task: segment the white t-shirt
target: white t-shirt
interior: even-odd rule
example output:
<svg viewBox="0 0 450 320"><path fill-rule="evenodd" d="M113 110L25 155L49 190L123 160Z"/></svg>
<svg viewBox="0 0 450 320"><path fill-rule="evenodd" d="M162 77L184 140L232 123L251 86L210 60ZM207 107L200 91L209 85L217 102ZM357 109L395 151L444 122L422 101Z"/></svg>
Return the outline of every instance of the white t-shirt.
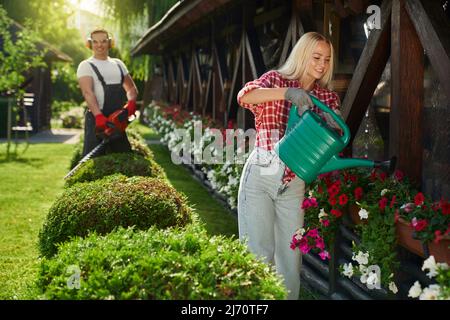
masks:
<svg viewBox="0 0 450 320"><path fill-rule="evenodd" d="M81 62L78 67L77 72L77 77L78 79L85 76L89 76L93 78L94 92L100 109L103 109L104 101L104 91L101 83L89 62L93 63L98 69L100 73L103 77L106 84L121 84L121 76L118 64L122 69L124 76L125 76L129 73L124 63L119 59L109 57L105 60L101 60L91 57Z"/></svg>

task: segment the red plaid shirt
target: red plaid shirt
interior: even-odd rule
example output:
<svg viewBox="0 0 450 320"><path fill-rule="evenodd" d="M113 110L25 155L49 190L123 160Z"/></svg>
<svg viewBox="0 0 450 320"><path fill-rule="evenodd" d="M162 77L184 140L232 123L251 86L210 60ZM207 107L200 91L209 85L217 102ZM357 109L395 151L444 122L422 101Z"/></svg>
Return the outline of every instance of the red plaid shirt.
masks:
<svg viewBox="0 0 450 320"><path fill-rule="evenodd" d="M272 70L264 74L258 79L248 82L238 93L237 98L239 105L252 111L255 117L256 138L255 147L260 147L269 151L273 150L274 145L284 134L286 129L291 103L287 100L277 100L259 104L250 104L242 102L242 97L249 92L255 89L262 88L278 88L289 87L300 88L302 87L298 80L290 80L283 77L279 72ZM339 110L340 103L338 95L336 93L321 87L315 83L311 93L327 105L333 110ZM283 182L286 184L296 176L290 169L286 168L283 179ZM312 110L322 116L322 111L314 106ZM279 134L274 135L277 131Z"/></svg>

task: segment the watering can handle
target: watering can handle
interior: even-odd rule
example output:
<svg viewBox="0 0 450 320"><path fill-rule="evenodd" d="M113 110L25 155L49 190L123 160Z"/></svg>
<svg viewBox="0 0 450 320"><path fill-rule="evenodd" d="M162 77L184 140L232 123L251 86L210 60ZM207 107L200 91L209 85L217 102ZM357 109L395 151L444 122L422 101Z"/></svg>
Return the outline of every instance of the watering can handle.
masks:
<svg viewBox="0 0 450 320"><path fill-rule="evenodd" d="M337 123L343 131L342 142L343 140L344 145L347 145L350 139L350 131L348 127L342 119L341 117L340 117L331 109L316 97L312 95L309 95L313 103L320 109L325 112L330 114L332 117Z"/></svg>

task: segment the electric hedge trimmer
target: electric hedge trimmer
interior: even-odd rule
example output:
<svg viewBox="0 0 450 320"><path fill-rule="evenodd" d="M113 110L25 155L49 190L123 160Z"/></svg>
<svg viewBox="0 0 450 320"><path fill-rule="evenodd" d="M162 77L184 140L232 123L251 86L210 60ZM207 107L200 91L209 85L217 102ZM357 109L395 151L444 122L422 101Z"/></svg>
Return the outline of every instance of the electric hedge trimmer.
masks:
<svg viewBox="0 0 450 320"><path fill-rule="evenodd" d="M116 111L107 117L106 129L102 131L97 131L97 135L103 138L100 144L82 158L78 163L63 179L66 179L72 176L80 167L84 163L98 154L105 148L108 143L120 137L125 134L125 131L129 123L128 116L128 110L125 108Z"/></svg>

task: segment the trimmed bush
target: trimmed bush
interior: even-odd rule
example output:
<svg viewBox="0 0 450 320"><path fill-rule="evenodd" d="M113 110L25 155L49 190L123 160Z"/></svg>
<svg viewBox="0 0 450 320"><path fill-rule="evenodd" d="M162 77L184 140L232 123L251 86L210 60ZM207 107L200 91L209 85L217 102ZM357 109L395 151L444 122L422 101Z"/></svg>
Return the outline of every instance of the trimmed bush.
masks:
<svg viewBox="0 0 450 320"><path fill-rule="evenodd" d="M134 177L128 178L122 175L113 175L97 181L86 183L79 183L68 189L58 198L50 209L39 235L39 248L42 255L49 257L56 253L56 244L66 241L73 236L85 236L91 231L96 231L100 234L110 233L114 228L121 226L125 227L134 225L138 229L147 229L152 225L162 228L173 226L184 226L192 221L192 211L186 203L186 198L164 180L144 177Z"/></svg>
<svg viewBox="0 0 450 320"><path fill-rule="evenodd" d="M153 227L146 231L135 231L131 228L118 230L105 236L91 234L85 239L77 239L61 246L58 255L51 259L42 259L36 283L40 299L181 299L285 299L286 293L281 281L273 269L247 251L245 246L238 241L223 236L210 238L202 228L192 224L183 230L177 229L158 230ZM74 288L75 283L70 277L75 274L74 269L79 272L79 289Z"/></svg>
<svg viewBox="0 0 450 320"><path fill-rule="evenodd" d="M87 161L70 177L66 181L66 186L71 186L78 182L84 182L97 180L109 175L119 173L129 177L134 176L145 176L165 179L165 173L162 167L153 160L145 158L138 154L133 152L129 153L113 153L91 159Z"/></svg>
<svg viewBox="0 0 450 320"><path fill-rule="evenodd" d="M154 155L141 135L136 129L128 127L127 130L127 136L132 148L132 150L145 157L152 159L154 159Z"/></svg>

